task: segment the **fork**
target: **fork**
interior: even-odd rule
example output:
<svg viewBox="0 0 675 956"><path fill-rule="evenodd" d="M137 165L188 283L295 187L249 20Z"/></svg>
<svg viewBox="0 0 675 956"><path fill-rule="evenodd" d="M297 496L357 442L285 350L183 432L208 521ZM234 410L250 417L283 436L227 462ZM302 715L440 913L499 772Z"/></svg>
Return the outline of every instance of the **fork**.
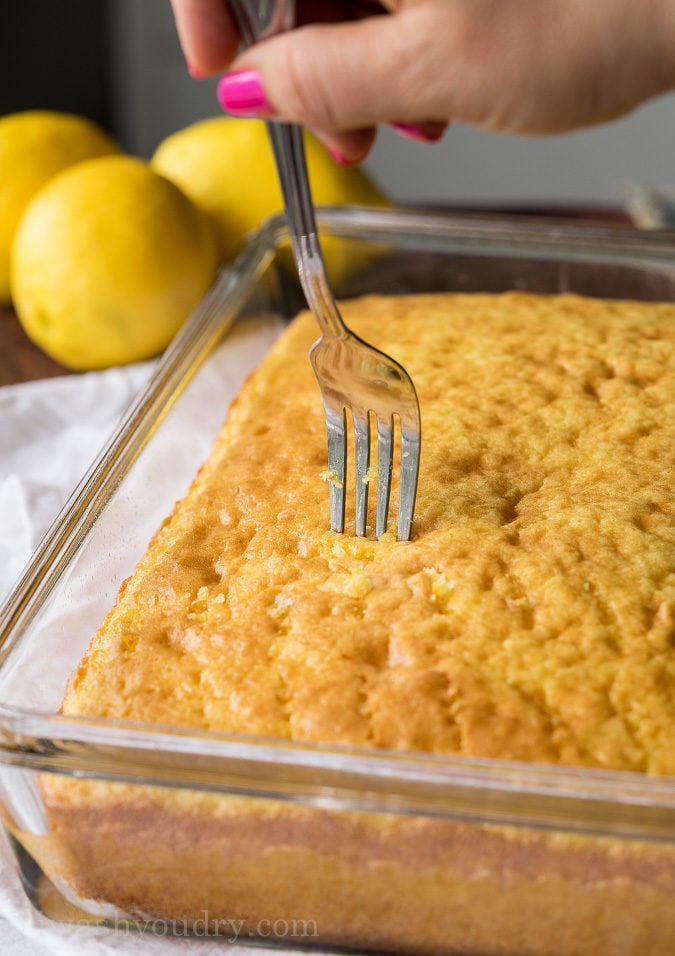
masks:
<svg viewBox="0 0 675 956"><path fill-rule="evenodd" d="M355 444L356 536L366 535L369 485L373 477L370 465L371 445L371 416L375 418L377 433L377 499L375 533L378 538L387 531L393 468L395 420L400 422L400 470L397 539L409 540L418 482L421 430L419 403L412 380L403 367L392 358L362 340L346 326L331 290L318 237L308 177L302 129L294 124L268 122L267 127L277 167L294 255L304 295L323 333L308 352L323 401L327 432L330 525L333 531L344 532L347 466L347 409L351 410ZM245 46L295 27L295 0L229 0Z"/></svg>

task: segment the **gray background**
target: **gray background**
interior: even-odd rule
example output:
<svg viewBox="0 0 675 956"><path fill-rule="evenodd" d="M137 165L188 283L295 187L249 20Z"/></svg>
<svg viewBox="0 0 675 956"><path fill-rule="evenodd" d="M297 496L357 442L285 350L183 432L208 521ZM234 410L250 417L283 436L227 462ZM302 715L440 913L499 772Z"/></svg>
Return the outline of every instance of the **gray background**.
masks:
<svg viewBox="0 0 675 956"><path fill-rule="evenodd" d="M148 157L164 136L200 118L218 113L214 82L190 80L178 45L168 0L25 0L13 4L5 0L0 17L0 113L40 106L67 109L93 116L113 131L130 151ZM409 143L387 129L382 130L366 167L393 199L457 204L584 203L604 204L620 202L627 183L636 182L663 187L675 182L675 96L666 96L620 121L596 129L558 137L534 139L484 133L457 125L450 129L441 143L432 146Z"/></svg>

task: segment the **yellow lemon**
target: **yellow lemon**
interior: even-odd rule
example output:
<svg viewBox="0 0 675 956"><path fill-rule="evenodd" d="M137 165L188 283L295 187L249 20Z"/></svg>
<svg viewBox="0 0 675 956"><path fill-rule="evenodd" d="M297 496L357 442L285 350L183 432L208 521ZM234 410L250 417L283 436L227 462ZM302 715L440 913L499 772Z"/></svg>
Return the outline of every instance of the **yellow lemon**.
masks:
<svg viewBox="0 0 675 956"><path fill-rule="evenodd" d="M83 160L120 151L116 143L94 123L79 116L49 111L27 111L6 115L0 118L0 303L8 303L10 298L9 265L12 238L25 207L38 190L55 174L68 167Z"/></svg>
<svg viewBox="0 0 675 956"><path fill-rule="evenodd" d="M19 224L12 249L11 282L15 309L28 336L49 355L66 366L79 370L101 368L151 357L164 348L212 282L219 266L214 228L204 215L175 185L135 158L119 156L88 160L57 175L33 198Z"/></svg>
<svg viewBox="0 0 675 956"><path fill-rule="evenodd" d="M239 251L246 236L267 218L283 209L283 202L265 124L262 120L232 118L223 116L198 122L170 136L160 144L151 161L152 166L177 184L203 209L212 216L218 227L222 257L229 260ZM313 198L316 204L332 204L385 205L387 201L360 168L338 166L319 141L310 134L305 134L306 153ZM323 244L328 266L333 275L343 272L348 265L341 246L326 240Z"/></svg>

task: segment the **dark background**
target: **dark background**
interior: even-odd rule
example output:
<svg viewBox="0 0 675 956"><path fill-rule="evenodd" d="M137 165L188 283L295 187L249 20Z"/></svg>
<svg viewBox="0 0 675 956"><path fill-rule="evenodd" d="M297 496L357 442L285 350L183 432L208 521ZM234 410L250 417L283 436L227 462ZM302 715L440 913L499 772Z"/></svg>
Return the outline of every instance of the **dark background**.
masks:
<svg viewBox="0 0 675 956"><path fill-rule="evenodd" d="M53 109L76 113L94 119L112 133L127 151L148 158L165 136L199 119L220 113L215 94L216 80L195 82L188 74L178 40L169 0L0 0L0 115L27 109Z"/></svg>
<svg viewBox="0 0 675 956"><path fill-rule="evenodd" d="M114 121L109 41L109 4L103 0L16 0L12 2L4 1L0 15L0 114L35 108L59 109L80 113L108 126Z"/></svg>

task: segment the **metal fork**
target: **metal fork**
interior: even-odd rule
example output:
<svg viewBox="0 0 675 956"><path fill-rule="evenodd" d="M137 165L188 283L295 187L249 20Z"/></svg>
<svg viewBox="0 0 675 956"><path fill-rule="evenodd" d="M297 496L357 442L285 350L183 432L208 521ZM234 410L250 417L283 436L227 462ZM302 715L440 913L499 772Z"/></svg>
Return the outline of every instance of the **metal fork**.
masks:
<svg viewBox="0 0 675 956"><path fill-rule="evenodd" d="M355 444L356 511L355 534L365 536L369 485L374 476L370 470L371 414L376 422L378 443L377 466L377 502L375 536L386 533L392 480L395 419L400 421L401 439L398 528L398 539L409 540L418 482L421 428L419 403L411 377L399 363L359 338L345 326L330 286L318 237L308 178L302 130L296 125L271 122L267 124L277 167L294 254L302 288L323 335L310 348L309 356L323 400L327 429L330 520L332 531L344 532L345 518L347 447L347 408L352 412ZM295 27L295 0L229 0L245 46Z"/></svg>

